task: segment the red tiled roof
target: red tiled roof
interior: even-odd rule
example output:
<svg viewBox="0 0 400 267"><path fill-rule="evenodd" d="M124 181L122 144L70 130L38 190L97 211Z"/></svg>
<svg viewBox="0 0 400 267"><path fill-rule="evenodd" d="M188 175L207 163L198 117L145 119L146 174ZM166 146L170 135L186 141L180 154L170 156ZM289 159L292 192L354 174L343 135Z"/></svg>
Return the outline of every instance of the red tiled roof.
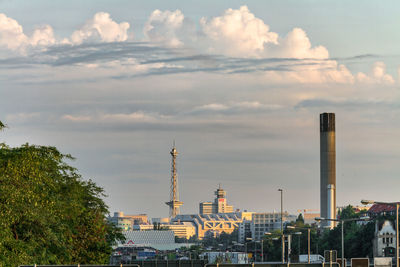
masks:
<svg viewBox="0 0 400 267"><path fill-rule="evenodd" d="M395 206L386 204L373 204L369 210L367 211L370 213L377 213L388 212L395 211Z"/></svg>

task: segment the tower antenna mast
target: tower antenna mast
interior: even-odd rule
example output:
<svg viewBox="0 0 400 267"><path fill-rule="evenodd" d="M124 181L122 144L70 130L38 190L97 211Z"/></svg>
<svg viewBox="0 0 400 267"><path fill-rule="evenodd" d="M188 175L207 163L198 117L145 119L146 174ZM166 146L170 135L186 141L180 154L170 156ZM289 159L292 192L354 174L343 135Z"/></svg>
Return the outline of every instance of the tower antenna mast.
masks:
<svg viewBox="0 0 400 267"><path fill-rule="evenodd" d="M172 157L171 168L171 175L170 196L170 201L165 203L169 206L169 216L172 218L176 217L179 213L180 208L183 204L183 202L179 201L178 182L176 163L176 161L178 153L175 147L175 141L174 139L173 146L173 147L170 153L171 157Z"/></svg>

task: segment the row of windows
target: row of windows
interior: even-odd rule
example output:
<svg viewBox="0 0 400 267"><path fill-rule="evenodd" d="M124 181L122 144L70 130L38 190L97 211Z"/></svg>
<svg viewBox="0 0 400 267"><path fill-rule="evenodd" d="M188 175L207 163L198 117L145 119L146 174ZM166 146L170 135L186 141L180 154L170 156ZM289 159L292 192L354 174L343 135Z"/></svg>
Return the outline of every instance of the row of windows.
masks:
<svg viewBox="0 0 400 267"><path fill-rule="evenodd" d="M390 244L388 243L392 244L393 242L393 238L391 237L392 238L386 237L388 238L383 238L383 243L386 244ZM386 243L385 241L386 239Z"/></svg>

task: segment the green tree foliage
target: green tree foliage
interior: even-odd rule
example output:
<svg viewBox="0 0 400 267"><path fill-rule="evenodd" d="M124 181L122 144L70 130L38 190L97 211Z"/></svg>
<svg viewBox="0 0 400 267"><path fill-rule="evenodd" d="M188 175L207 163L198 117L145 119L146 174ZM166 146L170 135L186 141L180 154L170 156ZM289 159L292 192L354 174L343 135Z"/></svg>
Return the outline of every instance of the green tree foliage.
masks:
<svg viewBox="0 0 400 267"><path fill-rule="evenodd" d="M302 214L300 213L298 216L297 220L296 218L296 226L303 227L304 223L304 219Z"/></svg>
<svg viewBox="0 0 400 267"><path fill-rule="evenodd" d="M281 232L280 230L276 230L271 233L271 235L268 235L264 236L263 240L263 244L264 256L265 261L272 261L279 262L281 259Z"/></svg>
<svg viewBox="0 0 400 267"><path fill-rule="evenodd" d="M343 227L344 229L344 242L345 258L364 257L373 257L373 251L372 242L374 237L375 225L373 221L363 224L359 224L355 221L349 221L344 223ZM338 254L338 257L341 257L341 225L340 223L333 229L324 231L319 241L319 246L321 247L321 251L326 250L337 250ZM339 216L341 219L345 219L361 217L362 215L354 211L353 207L349 205L340 212Z"/></svg>
<svg viewBox="0 0 400 267"><path fill-rule="evenodd" d="M0 265L5 266L17 266L21 264L103 264L108 262L112 247L116 240L124 238L116 227L106 221L107 207L102 199L104 195L103 189L91 181L84 181L75 169L67 164L65 160L71 160L72 156L61 154L55 147L35 146L26 144L20 147L12 148L0 143Z"/></svg>

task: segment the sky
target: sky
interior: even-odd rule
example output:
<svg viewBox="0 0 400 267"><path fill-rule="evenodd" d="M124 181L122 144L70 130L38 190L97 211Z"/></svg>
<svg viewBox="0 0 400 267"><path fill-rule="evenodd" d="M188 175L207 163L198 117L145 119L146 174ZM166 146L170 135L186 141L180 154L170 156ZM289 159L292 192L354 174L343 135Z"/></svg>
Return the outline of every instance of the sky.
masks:
<svg viewBox="0 0 400 267"><path fill-rule="evenodd" d="M170 151L175 140L178 153L179 199L184 202L181 213L197 213L199 202L213 200L213 194L219 183L227 192L228 203L242 210L269 212L280 209L279 187L284 190L284 209L292 213L302 209L319 210L319 113L333 111L336 115L337 182L337 205L359 205L361 200L398 201L400 166L400 120L400 36L398 32L400 2L396 1L218 1L58 1L42 0L34 1L0 0L0 120L9 127L0 134L0 141L15 146L26 143L55 146L64 153L72 155L77 159L69 163L78 169L84 179L91 179L105 189L110 212L122 211L128 214L147 213L151 218L168 216L171 164Z"/></svg>

